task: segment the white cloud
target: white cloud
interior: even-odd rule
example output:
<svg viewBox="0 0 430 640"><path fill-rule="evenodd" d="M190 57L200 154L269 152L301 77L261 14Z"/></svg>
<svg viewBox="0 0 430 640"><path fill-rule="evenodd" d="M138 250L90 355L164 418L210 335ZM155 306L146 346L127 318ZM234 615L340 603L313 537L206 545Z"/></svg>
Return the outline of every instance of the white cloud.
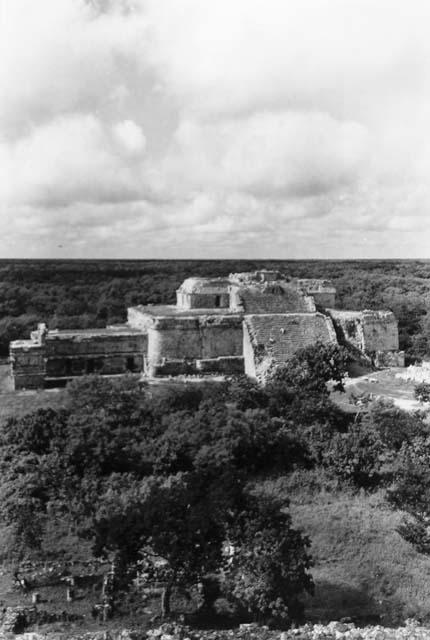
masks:
<svg viewBox="0 0 430 640"><path fill-rule="evenodd" d="M422 80L428 81L428 66L426 62L430 47L427 35L430 7L421 0L405 3L399 0L361 0L354 2L339 0L242 0L203 3L199 0L184 0L180 3L156 0L145 2L152 42L151 54L168 91L179 95L188 108L207 115L281 108L310 108L328 111L338 115L348 110L350 114L384 111L388 102L409 90L428 91ZM381 102L375 104L376 95Z"/></svg>
<svg viewBox="0 0 430 640"><path fill-rule="evenodd" d="M45 0L41 3L36 3L31 0L4 0L2 4L1 89L5 99L0 100L0 123L12 134L19 135L25 128L67 112L92 111L103 108L107 96L121 87L129 63L137 58L143 59L146 20L142 17L126 15L118 11L97 16L83 0Z"/></svg>
<svg viewBox="0 0 430 640"><path fill-rule="evenodd" d="M166 169L177 173L177 178L183 184L190 184L195 187L239 190L264 197L307 195L326 192L355 181L363 170L367 157L369 142L367 131L362 125L352 122L339 122L326 114L316 113L279 112L258 114L249 117L213 123L182 122L175 134L174 147L168 161Z"/></svg>
<svg viewBox="0 0 430 640"><path fill-rule="evenodd" d="M142 198L149 189L144 179L144 166L139 157L144 150L144 136L139 127L130 121L116 125L111 133L94 115L62 116L34 129L31 134L14 142L0 145L5 175L2 183L4 191L3 196L7 202L50 207L66 205L75 202L120 202Z"/></svg>
<svg viewBox="0 0 430 640"><path fill-rule="evenodd" d="M130 120L125 120L118 123L113 127L113 133L116 139L124 150L128 153L132 155L138 154L144 151L146 144L146 138L141 128L137 124Z"/></svg>
<svg viewBox="0 0 430 640"><path fill-rule="evenodd" d="M0 233L2 254L16 256L39 250L41 256L55 251L61 237L66 237L69 255L115 253L120 242L122 255L188 256L268 255L287 256L372 255L379 251L391 255L426 255L430 193L427 186L430 161L430 74L429 5L421 0L357 0L216 0L90 0L3 0L0 42ZM45 243L31 241L35 236L49 238Z"/></svg>

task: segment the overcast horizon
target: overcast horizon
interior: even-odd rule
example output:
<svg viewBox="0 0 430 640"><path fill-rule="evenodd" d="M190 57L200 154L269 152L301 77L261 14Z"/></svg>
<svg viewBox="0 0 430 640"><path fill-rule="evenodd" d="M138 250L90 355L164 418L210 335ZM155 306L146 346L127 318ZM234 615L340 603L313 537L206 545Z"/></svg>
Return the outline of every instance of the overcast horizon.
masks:
<svg viewBox="0 0 430 640"><path fill-rule="evenodd" d="M0 59L0 258L175 259L427 259L430 236L430 37L430 4L425 1L349 0L19 0L1 0Z"/></svg>

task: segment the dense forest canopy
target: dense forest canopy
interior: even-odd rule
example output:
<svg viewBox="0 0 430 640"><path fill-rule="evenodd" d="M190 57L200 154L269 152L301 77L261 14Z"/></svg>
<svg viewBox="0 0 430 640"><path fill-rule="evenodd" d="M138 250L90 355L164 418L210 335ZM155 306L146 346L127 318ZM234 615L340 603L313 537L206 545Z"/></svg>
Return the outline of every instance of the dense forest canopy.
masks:
<svg viewBox="0 0 430 640"><path fill-rule="evenodd" d="M333 281L337 289L337 307L354 310L384 308L393 310L399 321L401 348L405 350L410 361L430 354L430 324L427 311L430 306L430 261L400 261L353 260L349 261L297 260L168 260L104 260L100 261L46 260L0 261L0 355L7 356L9 340L26 337L38 321L45 321L50 328L83 328L103 326L126 320L126 307L138 304L174 303L176 290L184 279L191 276L220 276L239 271L249 271L263 268L280 270L293 278L327 278Z"/></svg>

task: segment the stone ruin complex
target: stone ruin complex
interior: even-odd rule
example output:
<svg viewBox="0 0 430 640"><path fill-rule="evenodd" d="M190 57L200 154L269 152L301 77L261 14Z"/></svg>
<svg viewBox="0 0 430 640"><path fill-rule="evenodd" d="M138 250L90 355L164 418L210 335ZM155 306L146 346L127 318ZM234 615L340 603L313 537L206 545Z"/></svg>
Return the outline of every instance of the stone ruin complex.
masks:
<svg viewBox="0 0 430 640"><path fill-rule="evenodd" d="M28 340L18 340L10 343L10 358L15 389L31 389L57 385L74 377L92 373L115 375L131 372L142 373L148 377L188 375L224 375L245 374L263 382L274 367L281 365L299 349L317 342L346 345L360 358L377 367L404 366L404 354L398 351L398 326L394 314L389 311L343 311L335 309L336 290L329 281L312 279L290 280L278 272L263 270L249 273L236 273L224 278L187 278L177 291L177 305L142 305L129 308L127 323L101 329L79 330L49 330L41 323Z"/></svg>

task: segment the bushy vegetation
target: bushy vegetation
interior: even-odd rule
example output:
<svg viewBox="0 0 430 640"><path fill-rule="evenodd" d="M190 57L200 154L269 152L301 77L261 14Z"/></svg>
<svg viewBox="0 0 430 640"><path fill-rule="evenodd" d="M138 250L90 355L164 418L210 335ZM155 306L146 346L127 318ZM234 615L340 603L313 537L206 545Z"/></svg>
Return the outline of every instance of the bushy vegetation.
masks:
<svg viewBox="0 0 430 640"><path fill-rule="evenodd" d="M430 400L430 384L428 383L423 382L418 384L417 384L414 389L414 397L421 402L429 402Z"/></svg>
<svg viewBox="0 0 430 640"><path fill-rule="evenodd" d="M430 552L430 428L424 412L405 413L389 402L375 401L364 411L348 414L331 401L329 388L341 388L348 357L342 348L318 344L298 351L284 367L275 371L264 388L244 377L220 383L147 386L132 376L112 380L95 376L77 379L67 387L61 407L45 407L6 421L0 433L0 515L10 534L2 554L15 562L27 555L45 557L57 526L58 537L65 528L90 545L94 556L112 558L123 571L125 591L137 565L155 573L165 586L162 601L164 614L168 616L172 590L202 585L202 609L209 610L220 595L239 616L284 625L303 618L304 595L313 593L312 564L309 539L297 527L289 499L306 489L318 496L347 492L350 497L375 495L409 514L408 519L393 525L393 533L422 553Z"/></svg>

